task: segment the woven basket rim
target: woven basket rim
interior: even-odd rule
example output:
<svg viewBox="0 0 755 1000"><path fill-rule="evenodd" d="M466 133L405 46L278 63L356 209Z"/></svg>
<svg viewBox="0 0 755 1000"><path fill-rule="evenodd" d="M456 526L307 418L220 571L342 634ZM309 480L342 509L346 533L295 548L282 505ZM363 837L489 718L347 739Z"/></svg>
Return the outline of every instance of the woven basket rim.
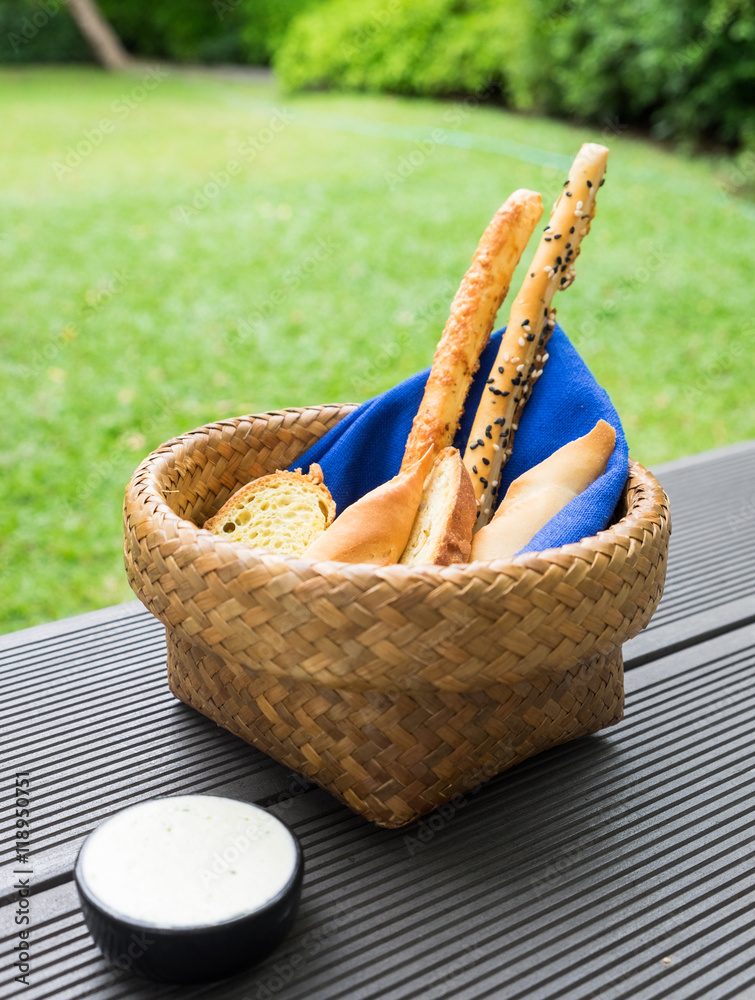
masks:
<svg viewBox="0 0 755 1000"><path fill-rule="evenodd" d="M668 500L660 484L652 473L637 461L629 458L628 477L623 490L623 496L632 482L643 489L636 490L624 517L595 534L565 545L520 554L509 559L460 563L444 566L425 564L411 566L396 564L381 567L371 564L308 560L300 557L252 548L244 543L224 539L173 512L156 483L157 468L175 456L174 448L182 446L196 435L205 435L210 428L236 428L241 421L263 417L276 417L283 414L325 409L352 410L359 404L330 403L303 407L288 407L225 419L196 427L163 443L146 456L135 471L126 489L126 504L133 485L145 476L152 489L140 489L142 517L150 520L154 529L169 521L182 525L184 541L187 533L194 534L196 542L213 543L248 569L261 561L273 567L295 566L300 570L308 566L313 576L322 575L329 578L338 573L346 577L371 575L385 582L395 579L397 583L417 576L439 582L445 580L459 582L460 578L476 579L481 573L488 572L499 574L509 568L525 569L556 561L562 563L565 558L591 558L596 549L603 549L631 526L646 519L657 523L660 507L668 505ZM148 514L144 506L152 508Z"/></svg>

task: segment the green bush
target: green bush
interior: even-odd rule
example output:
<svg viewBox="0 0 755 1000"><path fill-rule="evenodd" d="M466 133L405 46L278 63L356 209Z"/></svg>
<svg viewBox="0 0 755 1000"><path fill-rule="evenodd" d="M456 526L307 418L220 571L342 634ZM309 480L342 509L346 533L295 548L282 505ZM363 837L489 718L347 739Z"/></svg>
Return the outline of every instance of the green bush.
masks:
<svg viewBox="0 0 755 1000"><path fill-rule="evenodd" d="M659 137L699 141L707 138L737 146L755 126L755 7L745 0L606 0L408 0L385 0L373 7L356 0L329 0L294 20L273 62L286 88L294 89L331 87L424 95L486 94L518 109L555 114L614 126L639 125L651 127Z"/></svg>
<svg viewBox="0 0 755 1000"><path fill-rule="evenodd" d="M549 69L541 80L533 82L529 103L544 110L591 120L616 119L624 123L649 125L658 137L698 141L707 137L731 145L742 143L755 111L755 8L741 0L677 0L663 4L649 0L540 0L532 12L547 26L542 41Z"/></svg>
<svg viewBox="0 0 755 1000"><path fill-rule="evenodd" d="M295 15L309 9L318 0L156 0L99 0L101 8L128 51L137 57L204 63L247 63L267 65ZM50 62L91 61L91 53L65 7L65 0L0 0L0 62Z"/></svg>
<svg viewBox="0 0 755 1000"><path fill-rule="evenodd" d="M354 0L331 0L295 20L273 62L284 85L291 89L334 87L423 95L494 94L515 90L518 68L528 48L528 22L526 8L517 0L466 0L384 0L382 5L368 7Z"/></svg>
<svg viewBox="0 0 755 1000"><path fill-rule="evenodd" d="M321 0L241 0L239 14L241 25L241 43L245 61L257 65L268 65L284 38L290 23L298 15L308 10ZM240 0L215 0L216 4L237 5Z"/></svg>
<svg viewBox="0 0 755 1000"><path fill-rule="evenodd" d="M293 17L314 5L318 0L160 0L156 3L145 0L100 0L103 9L129 50L140 55L203 63L245 63L268 66Z"/></svg>
<svg viewBox="0 0 755 1000"><path fill-rule="evenodd" d="M244 60L240 34L241 24L239 0L160 0L156 3L145 0L99 0L102 9L129 52L142 57L161 58L187 62L240 62Z"/></svg>
<svg viewBox="0 0 755 1000"><path fill-rule="evenodd" d="M0 5L0 63L10 64L25 63L51 63L92 60L90 51L61 0L41 0L37 3L26 0L1 0Z"/></svg>

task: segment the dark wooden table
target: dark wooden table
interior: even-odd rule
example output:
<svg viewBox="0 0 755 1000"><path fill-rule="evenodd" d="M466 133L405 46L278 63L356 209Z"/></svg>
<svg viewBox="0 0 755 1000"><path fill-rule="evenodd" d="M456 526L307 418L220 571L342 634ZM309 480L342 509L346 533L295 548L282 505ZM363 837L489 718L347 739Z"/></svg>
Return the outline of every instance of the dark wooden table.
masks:
<svg viewBox="0 0 755 1000"><path fill-rule="evenodd" d="M224 998L228 1000L328 1000L460 998L640 1000L644 998L755 998L755 557L755 441L656 469L671 498L673 529L667 590L650 628L625 647L627 708L622 725L538 756L466 795L461 804L397 832L381 830L172 698L165 682L163 628L136 602L0 637L4 769L0 995L33 998ZM72 865L83 838L98 822L124 806L161 794L190 792L224 793L263 804L293 826L305 850L306 878L300 915L291 937L265 965L240 978L196 989L151 985L105 965L84 926L72 880ZM19 909L13 815L15 774L27 775L30 806L29 986L14 981Z"/></svg>

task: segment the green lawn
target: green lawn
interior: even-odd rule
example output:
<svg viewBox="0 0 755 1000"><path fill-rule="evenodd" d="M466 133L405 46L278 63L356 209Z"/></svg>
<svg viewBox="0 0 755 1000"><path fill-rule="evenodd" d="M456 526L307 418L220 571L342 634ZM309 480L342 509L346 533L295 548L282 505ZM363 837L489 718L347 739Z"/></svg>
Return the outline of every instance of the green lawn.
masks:
<svg viewBox="0 0 755 1000"><path fill-rule="evenodd" d="M5 412L0 513L0 632L128 599L121 557L121 502L124 485L141 458L163 440L210 420L287 405L365 399L429 363L457 284L490 217L512 189L525 186L543 191L550 203L563 178L551 158L570 160L584 140L606 141L612 149L609 176L573 288L558 301L560 320L610 394L623 418L633 455L648 464L755 436L751 368L755 331L752 311L753 206L721 195L715 165L675 154L609 127L604 131L452 104L340 95L281 96L271 84L170 75L164 80L108 77L93 69L0 71L0 108L5 152L0 163L3 397ZM526 147L519 158L494 149L507 139ZM435 127L443 142L421 141Z"/></svg>

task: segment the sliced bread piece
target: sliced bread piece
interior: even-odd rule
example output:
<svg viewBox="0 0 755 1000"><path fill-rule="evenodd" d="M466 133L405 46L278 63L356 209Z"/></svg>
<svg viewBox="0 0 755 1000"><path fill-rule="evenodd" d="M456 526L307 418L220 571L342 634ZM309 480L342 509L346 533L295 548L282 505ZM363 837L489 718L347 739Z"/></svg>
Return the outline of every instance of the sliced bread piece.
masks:
<svg viewBox="0 0 755 1000"><path fill-rule="evenodd" d="M471 479L456 448L446 447L439 453L430 474L427 478L418 510L407 545L398 562L412 565L425 564L448 565L467 561L470 554L472 533L476 517L476 502Z"/></svg>
<svg viewBox="0 0 755 1000"><path fill-rule="evenodd" d="M329 491L322 481L322 473L318 465L312 464L309 475L303 475L299 469L294 472L280 471L260 478L243 487L227 501L218 513L204 523L203 527L228 540L242 542L256 548L298 556L332 523L335 517L335 504Z"/></svg>

